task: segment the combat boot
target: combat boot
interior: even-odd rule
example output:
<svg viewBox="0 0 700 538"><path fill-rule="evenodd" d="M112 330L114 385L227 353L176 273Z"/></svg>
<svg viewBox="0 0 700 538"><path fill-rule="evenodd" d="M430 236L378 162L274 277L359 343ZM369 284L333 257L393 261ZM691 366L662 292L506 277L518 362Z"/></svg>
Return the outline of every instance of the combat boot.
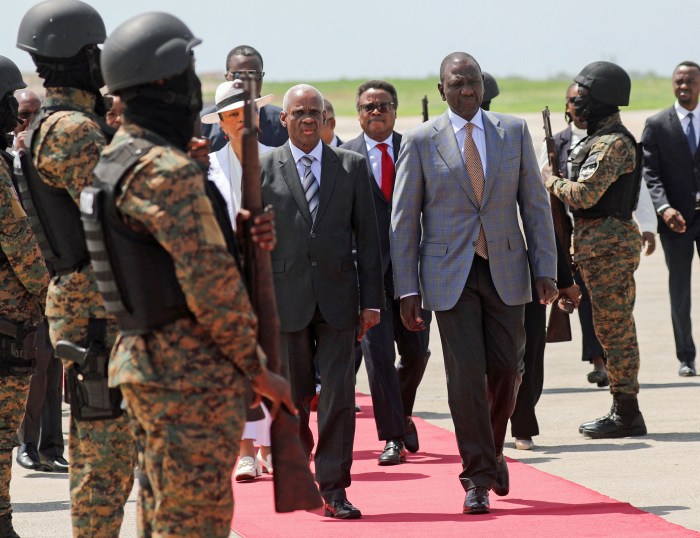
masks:
<svg viewBox="0 0 700 538"><path fill-rule="evenodd" d="M647 435L647 430L643 417L639 409L637 397L633 394L624 394L614 393L613 396L614 401L610 413L605 416L595 421L585 423L580 426L579 431L586 437L595 439L610 438L616 438Z"/></svg>
<svg viewBox="0 0 700 538"><path fill-rule="evenodd" d="M13 528L12 523L12 518L11 514L7 514L0 517L0 538L20 538Z"/></svg>

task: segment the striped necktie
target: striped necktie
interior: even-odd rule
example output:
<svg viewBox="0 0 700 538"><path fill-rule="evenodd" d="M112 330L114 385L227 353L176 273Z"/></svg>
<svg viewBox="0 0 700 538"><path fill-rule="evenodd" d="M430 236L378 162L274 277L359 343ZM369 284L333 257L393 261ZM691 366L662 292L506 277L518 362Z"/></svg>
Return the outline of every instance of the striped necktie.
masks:
<svg viewBox="0 0 700 538"><path fill-rule="evenodd" d="M473 123L466 123L467 133L464 148L466 168L479 205L481 205L484 189L484 173L481 158L472 136L472 132L474 127ZM476 254L487 260L488 258L487 242L483 228L480 224L479 234L475 249Z"/></svg>
<svg viewBox="0 0 700 538"><path fill-rule="evenodd" d="M311 169L314 158L313 156L305 155L300 158L300 162L304 165L304 175L302 179L302 185L305 192L306 199L312 219L312 223L315 220L319 202L319 185Z"/></svg>

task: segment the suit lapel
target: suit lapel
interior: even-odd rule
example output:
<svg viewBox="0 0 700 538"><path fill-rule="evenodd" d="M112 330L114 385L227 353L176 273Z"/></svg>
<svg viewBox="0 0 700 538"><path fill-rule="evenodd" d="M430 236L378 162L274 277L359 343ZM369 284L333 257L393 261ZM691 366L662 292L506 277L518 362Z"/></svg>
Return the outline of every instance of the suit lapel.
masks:
<svg viewBox="0 0 700 538"><path fill-rule="evenodd" d="M504 143L505 130L499 126L499 121L497 117L489 112L483 110L482 115L485 132L487 172L485 178L484 192L481 205L483 206L487 203L489 194L493 188L495 183L495 179L499 174L501 159Z"/></svg>
<svg viewBox="0 0 700 538"><path fill-rule="evenodd" d="M457 144L455 134L447 112L437 118L433 126L436 132L433 135L433 141L438 152L441 157L451 171L453 175L474 205L478 208L479 206L472 186L467 174L460 150Z"/></svg>
<svg viewBox="0 0 700 538"><path fill-rule="evenodd" d="M313 223L304 192L295 163L288 144L283 145L283 154L280 159L279 163L284 180L288 187L293 198L297 204L302 215L311 228Z"/></svg>
<svg viewBox="0 0 700 538"><path fill-rule="evenodd" d="M323 147L321 167L321 177L319 195L319 205L315 222L319 222L325 212L330 200L335 184L336 179L340 165L338 156L331 148L324 143Z"/></svg>

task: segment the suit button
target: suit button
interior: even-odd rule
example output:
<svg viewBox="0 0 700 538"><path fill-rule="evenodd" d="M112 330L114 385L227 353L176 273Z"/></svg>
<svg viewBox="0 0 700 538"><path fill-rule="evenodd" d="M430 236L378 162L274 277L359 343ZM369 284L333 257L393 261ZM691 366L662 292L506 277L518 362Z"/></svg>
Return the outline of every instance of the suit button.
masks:
<svg viewBox="0 0 700 538"><path fill-rule="evenodd" d="M317 261L312 261L311 263L312 267L317 267L318 264Z"/></svg>
<svg viewBox="0 0 700 538"><path fill-rule="evenodd" d="M477 244L477 241L473 241L472 244L474 246L478 245Z"/></svg>
<svg viewBox="0 0 700 538"><path fill-rule="evenodd" d="M316 237L316 233L315 232L311 232L310 235L311 238L315 238Z"/></svg>

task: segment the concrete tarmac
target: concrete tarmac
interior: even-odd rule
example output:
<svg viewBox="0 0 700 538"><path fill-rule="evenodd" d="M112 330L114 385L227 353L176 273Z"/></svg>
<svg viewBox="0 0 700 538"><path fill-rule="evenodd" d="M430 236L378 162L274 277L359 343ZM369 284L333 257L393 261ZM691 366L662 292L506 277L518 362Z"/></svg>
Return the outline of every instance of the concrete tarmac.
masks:
<svg viewBox="0 0 700 538"><path fill-rule="evenodd" d="M591 366L581 362L581 339L577 316L572 317L573 342L548 345L545 358L545 382L543 395L537 407L541 435L534 439L533 451L515 451L511 437L507 436L506 455L662 517L686 528L700 531L700 394L700 377L682 378L677 375L678 365L674 348L667 285L668 275L659 241L656 251L651 257L644 257L636 274L637 298L635 313L641 353L640 404L649 431L648 436L615 440L586 440L578 432L579 423L607 414L612 400L608 390L588 384L585 377ZM27 471L14 463L11 488L14 526L22 538L67 538L71 536L68 475ZM454 430L448 409L443 362L438 330L434 323L431 339L432 356L416 401L415 414L443 428ZM135 538L136 498L134 490L127 504L121 537ZM347 141L360 133L356 118L338 118L337 133ZM624 112L623 119L634 134L640 135L644 120L653 112ZM526 115L537 149L541 139L541 119L538 114ZM397 124L397 130L403 131L418 124L420 118L406 118ZM359 391L369 393L365 370L361 368L357 386ZM445 499L454 505L455 511L460 511L463 498ZM700 284L695 277L692 290L693 297L700 297ZM700 311L696 302L693 308L693 320L700 320ZM68 431L67 412L64 408L64 432ZM553 117L555 132L564 126ZM693 268L697 276L700 264L695 258ZM455 481L461 469L455 468ZM603 529L589 529L599 534ZM580 536L588 534L584 528Z"/></svg>

